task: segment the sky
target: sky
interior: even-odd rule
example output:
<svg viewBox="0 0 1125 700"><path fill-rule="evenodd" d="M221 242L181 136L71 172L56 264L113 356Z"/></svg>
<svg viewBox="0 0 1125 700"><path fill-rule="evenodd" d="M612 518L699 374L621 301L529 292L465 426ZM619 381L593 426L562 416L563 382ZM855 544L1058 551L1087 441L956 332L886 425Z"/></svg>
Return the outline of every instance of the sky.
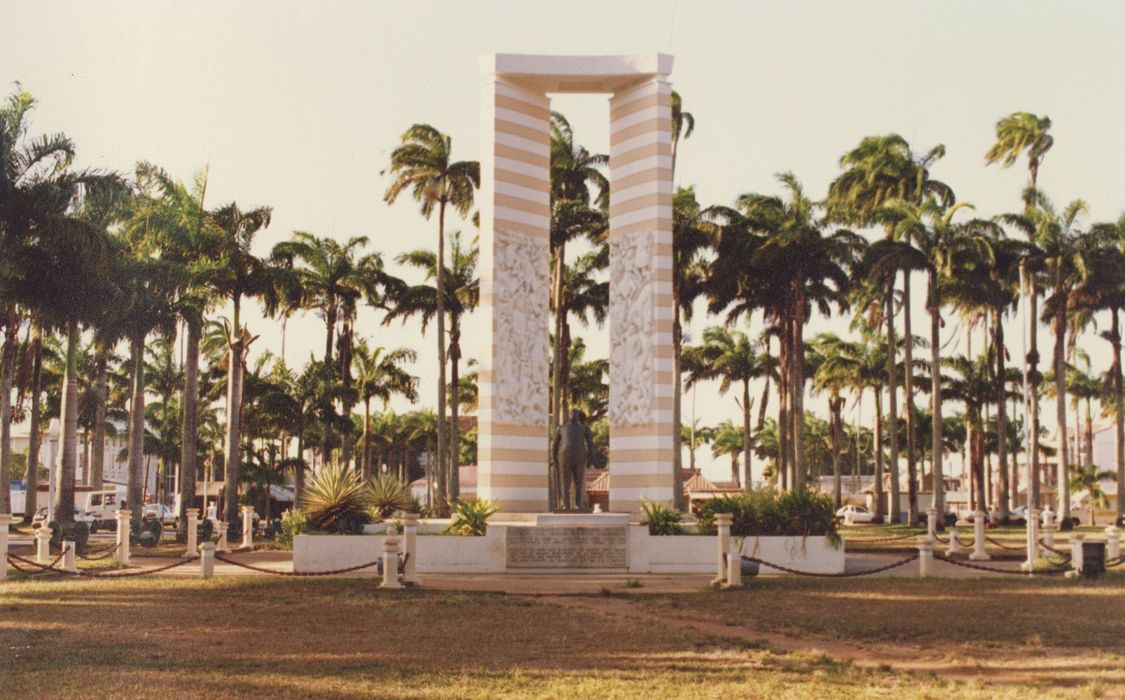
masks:
<svg viewBox="0 0 1125 700"><path fill-rule="evenodd" d="M38 99L31 133L65 131L78 145L77 165L130 172L138 160L150 160L184 181L209 166L208 207L236 200L243 208L271 204L275 216L257 242L262 255L297 229L341 239L364 234L394 270L395 254L436 244L436 223L423 219L411 199L384 204L389 155L411 123L427 122L452 136L455 158L477 161L481 154L482 56L492 53L583 54L671 53L676 57L671 81L698 123L678 152L677 185L693 185L704 204L730 204L741 192L777 193L776 173L792 170L818 199L838 172L838 158L867 134L900 133L920 152L944 143L948 154L932 171L983 216L1018 210L1027 172L1024 160L1008 170L983 164L998 119L1016 110L1051 116L1055 145L1040 170L1040 185L1059 206L1079 196L1089 203L1090 221L1117 219L1125 207L1125 45L1120 40L1125 4L1117 2L741 2L579 0L568 2L49 2L0 4L0 83L6 92L17 80ZM436 348L414 323L384 327L375 312L363 311L357 331L375 345L415 347L423 401L432 405L436 387ZM552 101L572 122L579 142L596 152L608 152L608 111L606 95L565 95ZM286 356L292 366L323 349L323 321L309 313L287 323ZM739 418L734 398L704 386L693 403L702 424ZM281 350L281 327L250 314L256 352ZM605 356L609 329L578 329L595 355ZM1084 342L1099 372L1108 365L1107 345L1090 334ZM815 317L805 335L846 327ZM695 337L716 321L701 314L689 332ZM1012 320L1007 334L1018 352L1019 325ZM871 408L860 406L848 410L870 421ZM708 474L723 477L726 462L708 467ZM684 420L692 416L691 394L685 395ZM925 329L921 307L914 327ZM465 336L479 331L470 319ZM823 400L809 403L823 413Z"/></svg>

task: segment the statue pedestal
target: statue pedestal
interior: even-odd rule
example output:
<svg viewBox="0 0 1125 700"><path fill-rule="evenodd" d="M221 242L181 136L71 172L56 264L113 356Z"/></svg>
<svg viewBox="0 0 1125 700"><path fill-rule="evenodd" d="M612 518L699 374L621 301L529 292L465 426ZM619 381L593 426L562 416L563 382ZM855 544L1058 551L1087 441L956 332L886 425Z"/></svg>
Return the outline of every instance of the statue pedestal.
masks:
<svg viewBox="0 0 1125 700"><path fill-rule="evenodd" d="M535 516L535 525L539 527L623 527L629 525L629 515L625 513L540 513Z"/></svg>

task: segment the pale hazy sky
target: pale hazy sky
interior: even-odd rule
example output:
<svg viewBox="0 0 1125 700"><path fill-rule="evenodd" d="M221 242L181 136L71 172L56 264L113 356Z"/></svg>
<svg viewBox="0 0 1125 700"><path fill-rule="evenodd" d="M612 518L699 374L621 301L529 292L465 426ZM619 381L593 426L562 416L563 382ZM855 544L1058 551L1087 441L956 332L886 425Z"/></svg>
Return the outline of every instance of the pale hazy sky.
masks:
<svg viewBox="0 0 1125 700"><path fill-rule="evenodd" d="M435 244L436 230L407 199L390 208L381 201L388 180L379 174L404 129L425 121L452 135L457 158L480 158L481 55L496 52L563 54L618 54L662 51L676 56L672 82L697 120L697 132L681 146L677 181L696 185L701 202L729 204L740 192L775 192L774 172L792 169L818 198L838 172L837 158L866 135L898 131L920 152L943 142L949 154L932 170L984 216L1017 209L1027 174L1023 162L1007 171L982 163L998 118L1015 110L1050 115L1056 144L1041 168L1040 184L1060 206L1076 196L1088 200L1093 220L1116 218L1125 208L1125 46L1125 4L1117 2L717 2L712 1L596 2L159 2L155 3L9 2L0 5L0 80L6 92L17 79L39 99L32 133L64 131L77 142L78 164L129 172L138 159L152 160L183 180L210 164L209 204L273 205L273 225L260 235L262 253L297 229L340 238L364 234L389 258L407 249ZM378 344L419 348L423 398L432 402L436 375L434 342L419 338L416 325L383 329L373 313L364 312L359 332ZM554 102L574 123L579 141L596 151L609 150L606 96L563 96ZM288 356L291 365L323 347L323 324L313 316L289 322ZM698 415L708 425L738 414L733 400L700 390ZM260 349L280 347L280 326L251 321ZM1103 341L1088 341L1099 371L1108 363ZM588 344L605 351L607 331L592 330ZM815 318L808 336L830 326ZM1016 356L1018 327L1009 330Z"/></svg>

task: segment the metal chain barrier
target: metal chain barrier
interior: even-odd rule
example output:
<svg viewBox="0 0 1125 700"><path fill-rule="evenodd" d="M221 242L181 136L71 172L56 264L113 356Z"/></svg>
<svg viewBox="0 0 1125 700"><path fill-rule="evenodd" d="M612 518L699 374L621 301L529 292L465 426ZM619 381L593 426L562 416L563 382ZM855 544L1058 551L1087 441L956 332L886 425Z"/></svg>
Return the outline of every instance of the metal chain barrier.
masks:
<svg viewBox="0 0 1125 700"><path fill-rule="evenodd" d="M852 539L852 542L856 544L881 543L904 540L906 539L919 537L925 533L920 532L918 533L909 533L904 535L878 538L863 538L859 537Z"/></svg>
<svg viewBox="0 0 1125 700"><path fill-rule="evenodd" d="M1125 557L1119 557L1115 560L1112 560L1112 563L1108 562L1105 565L1107 569L1116 567L1122 565L1125 561Z"/></svg>
<svg viewBox="0 0 1125 700"><path fill-rule="evenodd" d="M754 562L760 565L765 566L788 573L801 576L827 578L843 578L860 577L875 574L902 566L919 558L919 553L915 553L903 559L884 566L860 572L846 573L824 573L800 571L749 556L741 555L742 560Z"/></svg>
<svg viewBox="0 0 1125 700"><path fill-rule="evenodd" d="M29 575L57 574L93 578L125 578L158 573L178 567L197 560L198 556L184 557L164 566L121 573L104 573L91 570L84 570L70 571L52 568L62 559L62 555L49 565L41 565L17 555L8 554L8 560L16 570ZM29 570L22 568L19 563L29 565L40 571Z"/></svg>
<svg viewBox="0 0 1125 700"><path fill-rule="evenodd" d="M1052 575L1058 575L1066 573L1070 568L1045 569L1028 571L1008 569L1004 569L996 567L985 566L968 562L955 560L935 552L933 556L935 560L969 569L1002 574L1028 576L1039 574Z"/></svg>
<svg viewBox="0 0 1125 700"><path fill-rule="evenodd" d="M1046 544L1045 540L1041 538L1039 541L1039 545L1045 549L1053 553L1061 556L1065 556L1069 557L1071 555L1065 551L1058 550Z"/></svg>
<svg viewBox="0 0 1125 700"><path fill-rule="evenodd" d="M108 548L101 548L97 550L88 550L88 552L94 552L96 553L79 554L75 555L79 558L86 561L98 561L107 559L115 554L119 547L118 543Z"/></svg>
<svg viewBox="0 0 1125 700"><path fill-rule="evenodd" d="M60 554L50 564L44 565L38 563L20 556L9 553L7 556L8 560L18 571L31 575L38 575L50 573L63 573L62 569L55 569L56 565L63 559L64 554ZM26 570L21 568L17 562L34 567L32 570Z"/></svg>
<svg viewBox="0 0 1125 700"><path fill-rule="evenodd" d="M216 553L214 558L219 561L249 570L272 575L292 577L310 577L335 575L377 566L381 559L354 566L333 570L310 572L293 572L279 571L253 565L235 560L220 554ZM402 564L406 562L406 557L402 558Z"/></svg>
<svg viewBox="0 0 1125 700"><path fill-rule="evenodd" d="M1021 551L1025 550L1025 546L1015 546L1006 544L995 539L989 536L985 536L985 541L1003 549L1010 550Z"/></svg>

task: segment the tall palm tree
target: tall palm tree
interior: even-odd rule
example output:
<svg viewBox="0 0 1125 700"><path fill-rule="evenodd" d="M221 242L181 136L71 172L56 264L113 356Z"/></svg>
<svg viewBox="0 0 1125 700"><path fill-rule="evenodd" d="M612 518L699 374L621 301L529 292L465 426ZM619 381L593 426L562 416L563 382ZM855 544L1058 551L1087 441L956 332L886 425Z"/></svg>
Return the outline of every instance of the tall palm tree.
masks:
<svg viewBox="0 0 1125 700"><path fill-rule="evenodd" d="M243 298L249 296L263 299L268 314L277 307L276 276L267 262L254 254L252 248L256 234L269 225L272 213L270 206L244 211L233 201L210 213L212 226L206 226L208 262L200 271L201 278L217 295L231 303L232 313L226 336L228 349L225 458L225 486L224 517L228 520L237 514L238 469L240 464L242 391L244 364L248 347L253 338L241 322L241 306Z"/></svg>
<svg viewBox="0 0 1125 700"><path fill-rule="evenodd" d="M383 262L379 253L362 253L369 240L364 236L352 237L342 244L334 239L318 237L308 232L296 231L290 240L279 243L273 249L272 258L292 271L294 279L291 287L301 307L322 310L326 330L324 365L332 368L334 337L338 321L343 320L344 326L340 336L341 354L350 354L351 329L360 299L376 297L378 284L383 278ZM341 356L340 367L345 390L350 388L350 359ZM342 457L344 463L349 463L351 454L351 431L344 431ZM332 432L325 425L323 450L328 453ZM350 414L350 406L345 405L345 414Z"/></svg>
<svg viewBox="0 0 1125 700"><path fill-rule="evenodd" d="M996 141L985 154L986 166L1000 162L1004 168L1010 167L1026 152L1028 160L1029 186L1033 188L1037 187L1038 172L1045 155L1053 145L1053 137L1048 133L1052 122L1048 116L1041 117L1027 112L1015 112L997 121L996 127Z"/></svg>
<svg viewBox="0 0 1125 700"><path fill-rule="evenodd" d="M401 145L391 153L390 171L394 179L385 192L384 200L392 204L403 191L410 190L413 197L420 205L423 216L429 220L436 208L438 215L438 227L436 299L439 374L438 379L438 418L439 429L437 435L438 473L444 477L446 460L445 419L447 408L446 394L445 279L445 221L446 209L451 207L464 218L472 208L475 188L480 185L480 167L477 161L452 161L452 139L428 124L415 124L403 134ZM443 505L447 496L445 478L439 478L437 500Z"/></svg>
<svg viewBox="0 0 1125 700"><path fill-rule="evenodd" d="M686 387L690 388L700 381L709 380L719 380L719 392L724 395L734 384L740 384L742 391L738 401L742 414L742 430L745 476L741 480L735 472L733 479L747 489L752 487L752 474L750 457L751 443L750 419L752 407L749 385L751 381L762 378L776 369L771 359L757 352L755 345L744 333L714 326L704 331L702 344L684 349L684 365L687 372Z"/></svg>
<svg viewBox="0 0 1125 700"><path fill-rule="evenodd" d="M731 481L736 485L741 483L739 472L739 455L745 455L745 447L748 441L744 429L734 426L730 419L720 423L715 429L714 437L711 442L712 448L712 454L715 458L728 454L731 460ZM745 473L749 474L750 470L748 466Z"/></svg>
<svg viewBox="0 0 1125 700"><path fill-rule="evenodd" d="M830 185L828 199L829 217L862 227L875 222L875 214L883 203L896 199L918 204L929 194L948 206L954 202L954 192L945 184L930 177L929 167L944 155L945 147L939 144L920 157L913 153L907 141L897 134L865 137L856 148L841 157L840 165L845 171ZM908 474L915 475L913 379L909 371L905 378ZM910 269L903 269L903 336L912 338ZM885 296L888 349L895 347L893 301L894 284L892 278L886 286ZM893 425L897 425L897 381L893 375L888 377L890 418ZM891 430L891 459L893 468L897 471L898 451L897 430ZM904 345L906 367L913 367L912 342ZM888 372L893 373L896 359L888 354ZM888 239L893 237L893 224L884 222ZM917 489L911 477L910 490ZM893 510L899 506L892 503Z"/></svg>
<svg viewBox="0 0 1125 700"><path fill-rule="evenodd" d="M478 306L480 292L477 271L479 248L474 240L468 247L463 247L459 231L453 235L450 255L452 264L439 276L437 272L438 257L432 251L421 249L410 251L397 257L396 262L425 271L425 280L439 278L444 280L442 288L443 301L436 285L409 285L394 279L389 286L390 307L384 317L383 323L388 324L397 319L420 316L423 333L431 320L436 316L440 322L443 313L448 315L449 329L449 354L451 386L460 385L461 331L463 317ZM451 401L452 423L450 427L451 469L437 475L444 480L437 488L437 498L446 497L451 500L460 496L459 471L460 442L458 420L459 401Z"/></svg>
<svg viewBox="0 0 1125 700"><path fill-rule="evenodd" d="M365 341L360 340L355 346L353 360L357 374L358 392L364 406L362 449L360 464L365 481L371 477L371 422L370 403L372 399L381 399L384 411L392 395L401 395L414 403L417 399L417 378L407 372L401 365L416 361L416 352L406 348L388 350L382 347L369 348Z"/></svg>

